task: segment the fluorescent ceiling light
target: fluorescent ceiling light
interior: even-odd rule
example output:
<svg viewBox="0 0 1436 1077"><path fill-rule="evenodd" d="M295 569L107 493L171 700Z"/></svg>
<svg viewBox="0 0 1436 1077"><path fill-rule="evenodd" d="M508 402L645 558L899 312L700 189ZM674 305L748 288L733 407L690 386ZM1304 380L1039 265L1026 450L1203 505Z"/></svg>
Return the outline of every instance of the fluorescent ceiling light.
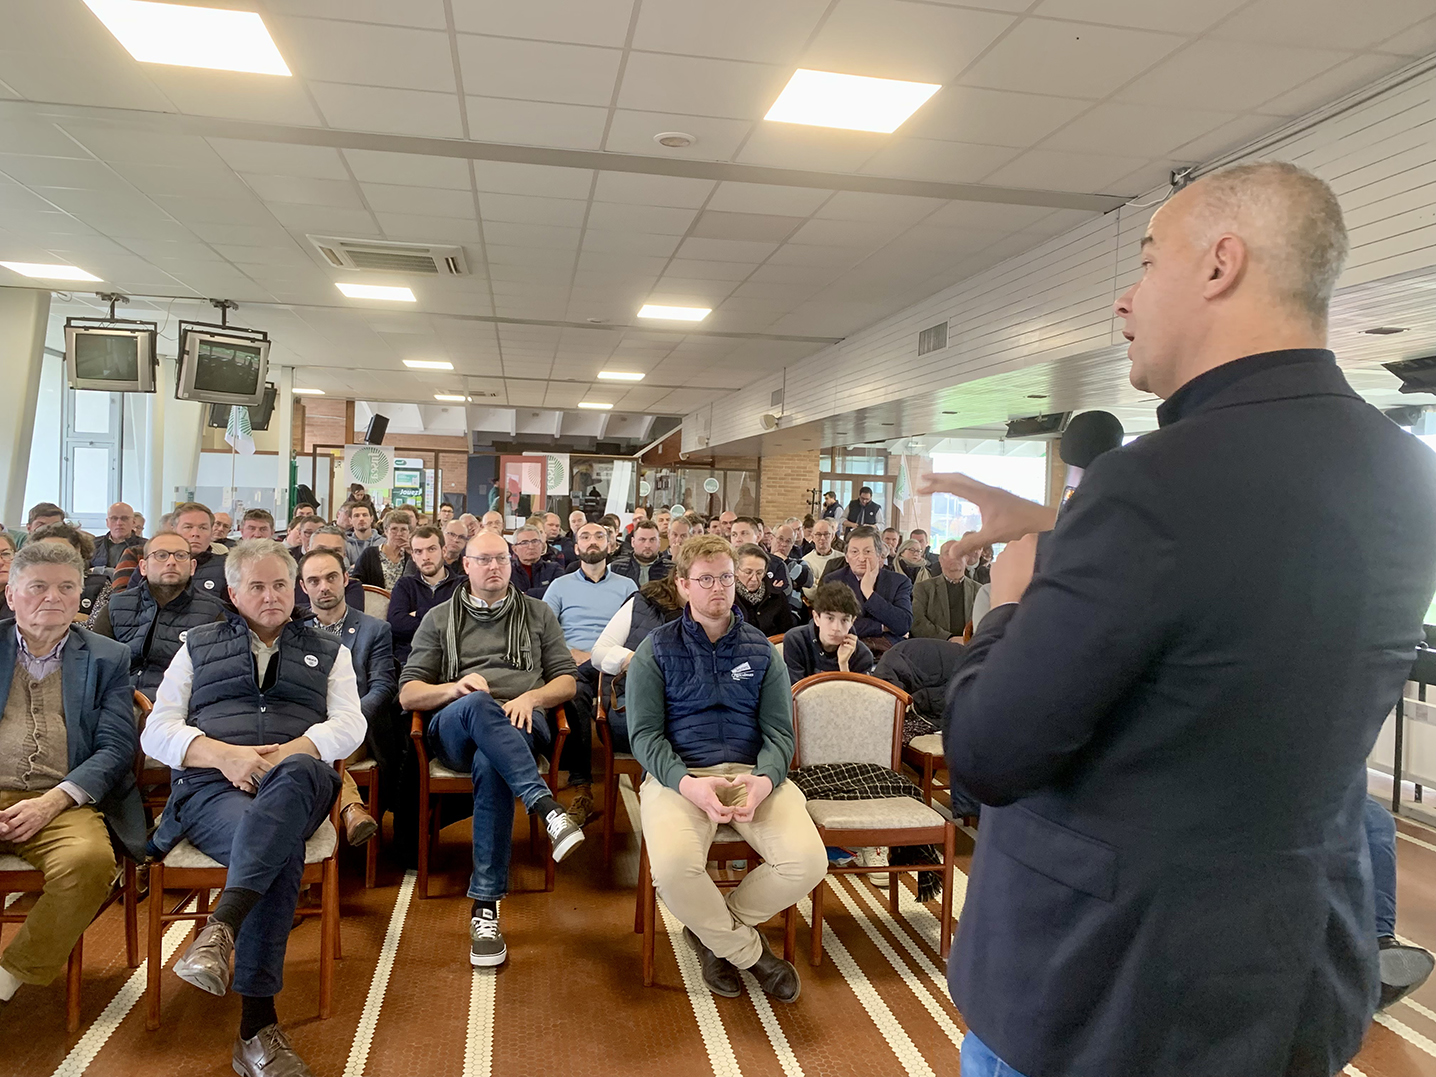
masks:
<svg viewBox="0 0 1436 1077"><path fill-rule="evenodd" d="M602 380L635 382L643 380L646 374L638 372L608 371L600 371L597 375L598 379Z"/></svg>
<svg viewBox="0 0 1436 1077"><path fill-rule="evenodd" d="M401 286L387 286L340 282L335 285L346 297L360 299L375 299L408 302L416 302L415 296L410 288Z"/></svg>
<svg viewBox="0 0 1436 1077"><path fill-rule="evenodd" d="M412 369L453 371L453 364L448 361L404 359L403 364Z"/></svg>
<svg viewBox="0 0 1436 1077"><path fill-rule="evenodd" d="M171 65L284 76L291 74L258 13L135 0L84 0L89 8L137 61Z"/></svg>
<svg viewBox="0 0 1436 1077"><path fill-rule="evenodd" d="M31 278L58 280L98 281L102 279L72 265L27 263L3 261L0 265L15 272Z"/></svg>
<svg viewBox="0 0 1436 1077"><path fill-rule="evenodd" d="M312 395L317 396L326 394L323 390L311 388L302 388L296 387L292 389L292 393L298 395Z"/></svg>
<svg viewBox="0 0 1436 1077"><path fill-rule="evenodd" d="M939 85L798 69L766 115L765 120L844 129L891 133L939 89Z"/></svg>
<svg viewBox="0 0 1436 1077"><path fill-rule="evenodd" d="M638 317L643 318L689 321L697 322L702 320L711 312L711 308L681 307L650 304L646 304L638 311Z"/></svg>
<svg viewBox="0 0 1436 1077"><path fill-rule="evenodd" d="M609 410L613 408L613 403L606 403L587 401L582 401L577 404L580 409L597 410Z"/></svg>
<svg viewBox="0 0 1436 1077"><path fill-rule="evenodd" d="M464 395L448 394L434 394L434 399L438 401L449 402L467 402L468 398Z"/></svg>

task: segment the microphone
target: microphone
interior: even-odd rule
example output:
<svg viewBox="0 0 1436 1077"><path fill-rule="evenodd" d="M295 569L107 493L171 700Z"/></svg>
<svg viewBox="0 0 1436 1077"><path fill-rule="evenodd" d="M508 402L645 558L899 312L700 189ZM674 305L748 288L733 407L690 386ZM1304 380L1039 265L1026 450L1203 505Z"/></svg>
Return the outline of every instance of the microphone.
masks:
<svg viewBox="0 0 1436 1077"><path fill-rule="evenodd" d="M1123 445L1124 429L1117 417L1106 411L1095 410L1081 413L1071 420L1060 439L1059 456L1068 466L1064 488L1059 504L1059 513L1065 506L1080 482L1085 471L1098 456Z"/></svg>

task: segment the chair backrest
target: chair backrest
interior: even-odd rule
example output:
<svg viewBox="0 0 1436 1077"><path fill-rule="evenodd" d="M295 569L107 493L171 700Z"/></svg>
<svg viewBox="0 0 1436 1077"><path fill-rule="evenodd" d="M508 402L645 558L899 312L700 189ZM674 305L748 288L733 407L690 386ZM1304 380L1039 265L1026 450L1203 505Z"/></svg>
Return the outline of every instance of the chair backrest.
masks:
<svg viewBox="0 0 1436 1077"><path fill-rule="evenodd" d="M363 586L365 613L380 619L386 619L390 600L390 592L382 588L367 584Z"/></svg>
<svg viewBox="0 0 1436 1077"><path fill-rule="evenodd" d="M793 717L795 736L794 766L844 762L872 763L895 770L900 766L903 717L910 698L902 689L873 677L854 673L832 672L811 675L793 686Z"/></svg>

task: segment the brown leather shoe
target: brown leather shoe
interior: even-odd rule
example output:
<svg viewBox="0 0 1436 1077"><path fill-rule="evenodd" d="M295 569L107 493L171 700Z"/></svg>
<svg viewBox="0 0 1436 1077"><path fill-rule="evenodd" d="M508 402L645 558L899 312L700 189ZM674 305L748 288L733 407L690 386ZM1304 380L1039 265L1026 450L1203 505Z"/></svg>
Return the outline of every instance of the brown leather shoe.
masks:
<svg viewBox="0 0 1436 1077"><path fill-rule="evenodd" d="M312 1072L294 1050L278 1023L262 1028L252 1039L246 1040L237 1037L232 1052L232 1069L242 1077L313 1077Z"/></svg>
<svg viewBox="0 0 1436 1077"><path fill-rule="evenodd" d="M235 943L233 932L226 923L210 918L201 929L195 940L175 964L175 972L184 981L214 995L223 996L228 990L232 976L231 962Z"/></svg>
<svg viewBox="0 0 1436 1077"><path fill-rule="evenodd" d="M361 805L351 804L341 812L341 819L345 828L346 843L354 847L362 846L374 837L379 828L379 824Z"/></svg>
<svg viewBox="0 0 1436 1077"><path fill-rule="evenodd" d="M801 984L797 971L793 965L772 953L765 945L763 952L758 961L747 970L753 975L766 994L780 1002L789 1003L796 1001L801 991Z"/></svg>
<svg viewBox="0 0 1436 1077"><path fill-rule="evenodd" d="M574 787L577 791L568 808L567 813L573 824L581 829L596 816L590 785L580 785Z"/></svg>

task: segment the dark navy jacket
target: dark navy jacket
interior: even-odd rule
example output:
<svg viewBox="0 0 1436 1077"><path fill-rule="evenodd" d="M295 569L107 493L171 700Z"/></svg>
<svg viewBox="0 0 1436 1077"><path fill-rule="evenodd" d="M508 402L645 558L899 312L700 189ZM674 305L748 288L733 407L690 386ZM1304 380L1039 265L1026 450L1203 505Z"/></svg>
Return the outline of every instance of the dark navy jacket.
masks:
<svg viewBox="0 0 1436 1077"><path fill-rule="evenodd" d="M731 629L715 643L709 641L705 631L686 611L681 616L653 630L648 639L666 688L666 735L676 753L690 769L729 763L755 764L763 742L757 715L762 684L771 660L776 657L773 647L759 630L735 615Z"/></svg>
<svg viewBox="0 0 1436 1077"><path fill-rule="evenodd" d="M904 573L885 568L879 569L873 593L869 598L863 595L860 580L845 562L828 568L822 579L822 583L843 583L853 591L863 611L855 623L852 631L861 638L881 636L895 644L910 632L912 621L912 582Z"/></svg>
<svg viewBox="0 0 1436 1077"><path fill-rule="evenodd" d="M191 585L162 608L156 602L146 580L142 579L139 585L113 594L106 610L113 638L127 646L131 654L130 669L133 686L152 701L172 659L186 639L188 630L227 618L226 609L218 599L209 594L196 592Z"/></svg>
<svg viewBox="0 0 1436 1077"><path fill-rule="evenodd" d="M393 654L392 631L387 621L348 608L338 638L351 652L361 709L371 731L377 721L397 696L397 673Z"/></svg>
<svg viewBox="0 0 1436 1077"><path fill-rule="evenodd" d="M949 971L952 997L973 1032L1008 1064L1026 1075L1232 1077L1328 1077L1358 1051L1379 995L1372 873L1362 819L1368 754L1411 669L1429 596L1436 587L1436 456L1355 394L1327 351L1284 351L1240 359L1195 378L1158 409L1161 429L1095 460L1066 506L1022 604L994 608L974 635L949 693L946 749L952 776L986 804Z"/></svg>
<svg viewBox="0 0 1436 1077"><path fill-rule="evenodd" d="M402 665L408 659L415 633L427 613L433 608L449 600L455 588L466 585L468 577L452 569L437 588L431 588L419 575L405 576L396 581L387 610L387 620L392 632L393 649L396 660Z"/></svg>
<svg viewBox="0 0 1436 1077"><path fill-rule="evenodd" d="M231 607L225 575L226 555L217 554L208 549L195 556L195 566L192 576L191 588L200 593L204 593L219 599L227 607ZM136 572L132 578L131 586L142 578Z"/></svg>
<svg viewBox="0 0 1436 1077"><path fill-rule="evenodd" d="M515 557L511 557L512 573L511 578L514 586L526 596L541 599L551 582L565 573L561 561L541 559L530 567L526 567Z"/></svg>
<svg viewBox="0 0 1436 1077"><path fill-rule="evenodd" d="M636 585L640 583L640 573L642 567L629 551L611 561L609 565L610 570L631 579ZM665 578L672 569L671 559L665 554L660 554L654 563L650 564L648 583Z"/></svg>
<svg viewBox="0 0 1436 1077"><path fill-rule="evenodd" d="M118 840L136 859L144 855L147 822L133 775L139 741L129 674L130 655L124 645L76 626L71 628L62 655L61 675L68 755L66 780L72 781L88 794ZM4 706L13 680L18 644L14 623L0 624L0 712Z"/></svg>

